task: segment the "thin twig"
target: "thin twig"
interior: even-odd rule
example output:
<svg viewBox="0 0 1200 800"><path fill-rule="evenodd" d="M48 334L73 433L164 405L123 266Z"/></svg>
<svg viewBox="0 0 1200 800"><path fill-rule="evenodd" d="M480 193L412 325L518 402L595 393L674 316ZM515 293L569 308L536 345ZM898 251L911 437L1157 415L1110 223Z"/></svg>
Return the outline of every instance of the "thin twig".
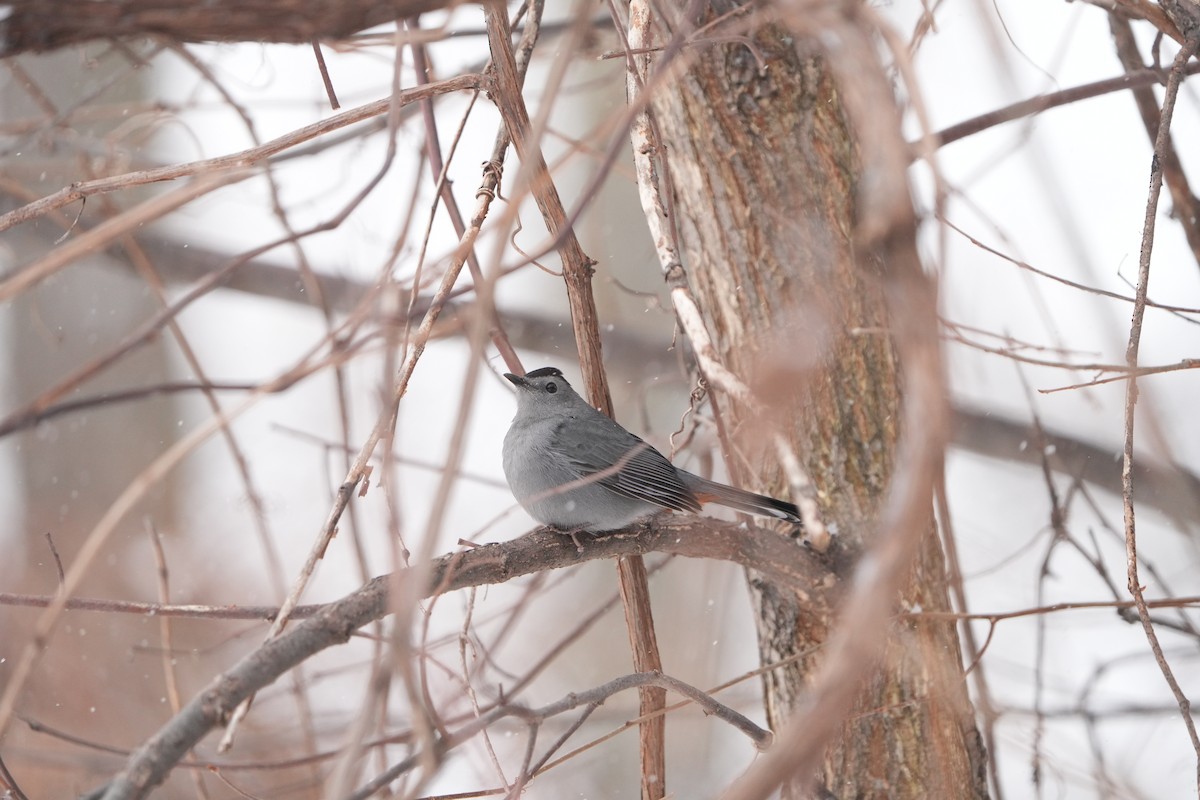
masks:
<svg viewBox="0 0 1200 800"><path fill-rule="evenodd" d="M1168 138L1162 160L1163 176L1174 206L1173 215L1182 229L1196 263L1200 267L1200 200L1193 191L1173 141ZM1128 74L1136 73L1143 70L1145 66L1130 20L1120 13L1109 12L1108 19L1118 57ZM1160 122L1159 108L1152 85L1132 87L1133 97L1147 135L1153 145L1156 139ZM1197 63L1188 67L1200 68L1200 62Z"/></svg>
<svg viewBox="0 0 1200 800"><path fill-rule="evenodd" d="M1127 567L1128 589L1132 596L1146 637L1161 672L1177 701L1181 715L1196 755L1196 784L1200 794L1200 739L1191 712L1190 701L1180 686L1163 652L1148 611L1139 577L1133 481L1135 409L1138 397L1138 385L1136 375L1148 285L1158 203L1163 180L1163 160L1178 91L1182 81L1184 67L1200 46L1200 36L1193 36L1179 52L1168 76L1152 162L1150 186L1146 206L1135 301L1126 352L1127 364L1134 373L1127 384L1124 411L1124 446L1122 466L1122 491Z"/></svg>
<svg viewBox="0 0 1200 800"><path fill-rule="evenodd" d="M961 122L934 133L931 138L941 147L1003 123L1035 115L1049 109L1073 103L1078 101L1137 87L1158 85L1161 81L1161 71L1145 69L1108 79L1082 85L1028 99ZM1183 72L1188 76L1200 72L1200 63L1185 65Z"/></svg>
<svg viewBox="0 0 1200 800"><path fill-rule="evenodd" d="M983 242L952 222L943 215L938 217L939 221L961 235L973 245L1023 270L1080 291L1132 304L1136 298L1122 294L1083 284L1035 267L1029 263L1013 257ZM1148 298L1146 302L1147 306L1181 314L1200 314L1200 308L1161 303Z"/></svg>
<svg viewBox="0 0 1200 800"><path fill-rule="evenodd" d="M82 257L95 251L104 249L110 242L155 220L184 205L232 183L237 183L250 177L257 171L241 166L230 169L200 173L192 181L167 193L148 200L68 241L33 263L18 270L0 284L0 302L8 301Z"/></svg>
<svg viewBox="0 0 1200 800"><path fill-rule="evenodd" d="M539 723L554 716L582 707L587 708L600 705L613 695L630 689L652 686L681 693L700 705L710 714L728 723L749 737L760 750L769 746L773 738L771 732L760 728L744 716L684 682L658 672L626 675L589 690L574 692L560 700L538 708L527 708L509 705L497 707L486 715L436 743L436 747L443 752L471 738L487 726L507 717L515 717L531 724ZM386 785L416 766L416 756L410 756L372 781L360 791L352 795L350 800L365 800Z"/></svg>
<svg viewBox="0 0 1200 800"><path fill-rule="evenodd" d="M484 7L497 85L494 97L520 158L548 231L557 242L583 376L591 404L611 417L613 410L602 361L598 317L591 285L593 262L584 252L575 235L539 147L536 130L532 129L520 89L520 83L511 49L507 18L500 3L488 2ZM619 560L618 572L635 668L644 673L662 669L653 623L645 564L638 557ZM660 797L665 791L665 730L662 718L654 718L640 728L642 762L643 796ZM646 688L640 693L643 715L664 707L666 695L659 689ZM584 14L576 18L586 23Z"/></svg>
<svg viewBox="0 0 1200 800"><path fill-rule="evenodd" d="M159 617L161 660L167 697L172 715L178 714L182 707L175 664L172 630L170 617ZM160 604L168 605L170 601L169 576L169 569L161 536L152 519L148 517L144 520L145 530L150 541L156 564L156 577ZM203 778L199 772L189 771L198 798L208 798Z"/></svg>
<svg viewBox="0 0 1200 800"><path fill-rule="evenodd" d="M251 620L268 622L276 617L280 609L276 606L181 604L168 604L80 597L72 597L65 603L64 610L131 614L151 617L158 616L218 620ZM0 606L43 608L50 606L55 600L54 595L40 595L0 592ZM296 607L291 615L297 620L310 617L322 609L324 604L311 604Z"/></svg>
<svg viewBox="0 0 1200 800"><path fill-rule="evenodd" d="M314 55L330 105L333 110L339 109L341 105L337 97L320 44L319 40L313 40L311 44L313 49Z"/></svg>
<svg viewBox="0 0 1200 800"><path fill-rule="evenodd" d="M175 164L87 181L75 183L41 199L0 216L0 232L91 195L190 176L229 171L248 166L330 132L388 113L393 101L391 97L371 102L280 136L261 145L219 157ZM478 74L464 74L442 81L406 90L394 102L406 105L423 98L457 91L487 89L487 78Z"/></svg>
<svg viewBox="0 0 1200 800"><path fill-rule="evenodd" d="M55 565L58 581L60 587L65 581L65 574L62 560L58 550L54 542L52 533L47 530L45 537Z"/></svg>

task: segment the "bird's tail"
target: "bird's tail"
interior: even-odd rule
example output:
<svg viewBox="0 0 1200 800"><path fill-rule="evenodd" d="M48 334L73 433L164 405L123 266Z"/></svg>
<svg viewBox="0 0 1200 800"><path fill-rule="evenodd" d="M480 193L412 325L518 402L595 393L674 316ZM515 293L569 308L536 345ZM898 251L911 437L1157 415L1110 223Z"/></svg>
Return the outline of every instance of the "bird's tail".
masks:
<svg viewBox="0 0 1200 800"><path fill-rule="evenodd" d="M688 473L687 477L690 487L698 500L702 503L715 503L738 511L781 519L802 525L799 509L795 504L767 496L754 493L705 479Z"/></svg>

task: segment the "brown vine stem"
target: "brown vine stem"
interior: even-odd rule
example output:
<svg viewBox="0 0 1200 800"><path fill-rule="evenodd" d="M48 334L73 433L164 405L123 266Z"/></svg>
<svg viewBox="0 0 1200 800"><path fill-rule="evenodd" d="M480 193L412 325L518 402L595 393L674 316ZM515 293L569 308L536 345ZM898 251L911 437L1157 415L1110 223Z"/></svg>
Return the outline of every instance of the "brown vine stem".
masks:
<svg viewBox="0 0 1200 800"><path fill-rule="evenodd" d="M1132 371L1126 389L1124 412L1124 444L1122 468L1122 494L1127 564L1128 589L1133 598L1140 622L1156 661L1176 700L1197 758L1196 769L1197 791L1200 795L1200 738L1191 714L1190 702L1180 686L1165 656L1152 623L1139 578L1133 482L1135 411L1138 397L1137 370L1143 322L1147 301L1149 275L1158 203L1163 183L1163 159L1170 139L1169 132L1177 96L1185 66L1200 46L1200 36L1193 36L1179 52L1168 75L1158 131L1155 140L1139 263L1138 279L1126 355L1127 364Z"/></svg>
<svg viewBox="0 0 1200 800"><path fill-rule="evenodd" d="M497 85L493 98L510 132L513 143L531 175L531 188L548 230L558 245L581 367L591 404L612 417L612 404L602 363L598 316L591 288L593 263L579 244L531 129L511 48L507 17L502 3L489 1L484 8ZM653 622L645 563L638 555L618 560L618 575L636 671L653 673L662 669ZM665 720L656 713L665 707L665 689L649 686L640 688L641 712L648 720L639 727L642 765L643 797L661 797L665 791Z"/></svg>
<svg viewBox="0 0 1200 800"><path fill-rule="evenodd" d="M396 98L386 98L365 104L293 131L257 146L223 156L116 175L72 184L52 194L0 216L0 232L89 196L126 189L131 187L248 166L330 132L388 113L393 104L402 106L427 97L458 91L486 88L486 79L478 74L467 74L405 90Z"/></svg>
<svg viewBox="0 0 1200 800"><path fill-rule="evenodd" d="M1174 218L1181 227L1197 265L1200 265L1200 198L1194 193L1174 142L1169 137L1162 161L1163 177L1174 205ZM1144 69L1144 61L1130 20L1125 15L1109 12L1109 25L1118 58L1128 74L1132 75ZM1147 135L1152 145L1157 136L1160 120L1159 107L1152 84L1132 88L1131 92ZM1200 61L1187 65L1192 71L1200 70Z"/></svg>
<svg viewBox="0 0 1200 800"><path fill-rule="evenodd" d="M199 174L192 181L165 194L155 197L111 218L60 246L52 249L44 256L0 283L0 303L10 300L85 255L102 250L115 240L166 214L194 200L229 184L239 182L254 175L256 170L244 167Z"/></svg>

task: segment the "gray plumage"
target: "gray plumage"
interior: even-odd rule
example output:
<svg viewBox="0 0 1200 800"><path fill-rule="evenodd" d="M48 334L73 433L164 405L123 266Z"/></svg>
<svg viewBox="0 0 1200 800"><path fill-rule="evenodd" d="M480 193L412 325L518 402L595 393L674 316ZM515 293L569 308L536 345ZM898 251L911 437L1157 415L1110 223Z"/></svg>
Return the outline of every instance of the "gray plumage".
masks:
<svg viewBox="0 0 1200 800"><path fill-rule="evenodd" d="M664 510L699 512L703 503L712 502L742 511L800 522L798 509L792 504L704 479L672 465L660 452L588 404L573 389L557 368L545 367L520 376L506 373L505 377L517 387L517 411L503 444L503 466L510 488L520 504L539 522L564 530L608 531L622 528L639 519Z"/></svg>

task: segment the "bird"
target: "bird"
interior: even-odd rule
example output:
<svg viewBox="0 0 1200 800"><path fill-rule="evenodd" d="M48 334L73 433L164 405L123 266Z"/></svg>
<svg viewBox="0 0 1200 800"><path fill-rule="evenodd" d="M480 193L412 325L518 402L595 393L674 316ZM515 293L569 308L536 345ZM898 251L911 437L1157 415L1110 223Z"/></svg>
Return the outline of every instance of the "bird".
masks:
<svg viewBox="0 0 1200 800"><path fill-rule="evenodd" d="M541 367L522 376L507 372L503 376L516 387L517 410L504 440L502 455L504 474L516 500L538 522L562 531L601 533L625 528L634 522L666 510L698 513L706 502L802 525L796 504L711 481L673 465L661 452L585 402L556 367Z"/></svg>

